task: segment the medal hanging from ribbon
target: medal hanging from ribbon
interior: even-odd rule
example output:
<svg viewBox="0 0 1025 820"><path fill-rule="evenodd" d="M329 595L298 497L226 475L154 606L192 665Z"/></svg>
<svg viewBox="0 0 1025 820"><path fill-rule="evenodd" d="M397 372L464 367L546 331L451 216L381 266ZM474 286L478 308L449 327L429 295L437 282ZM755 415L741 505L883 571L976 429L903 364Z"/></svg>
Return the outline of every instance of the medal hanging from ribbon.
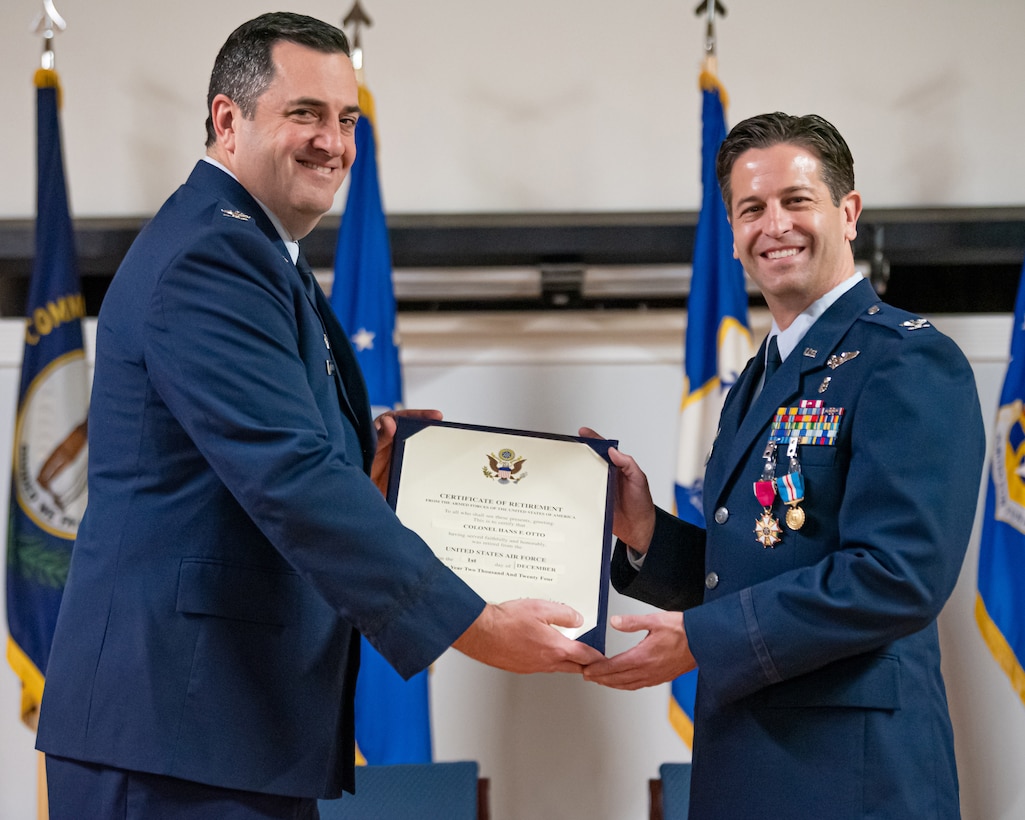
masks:
<svg viewBox="0 0 1025 820"><path fill-rule="evenodd" d="M845 409L837 407L825 407L823 400L801 400L798 407L780 407L772 423L769 439L769 446L787 445L787 454L789 458L789 469L787 474L775 480L781 498L788 507L785 517L786 524L793 531L799 530L806 522L806 514L800 503L804 501L806 488L798 456L798 445L819 446L834 446Z"/></svg>
<svg viewBox="0 0 1025 820"><path fill-rule="evenodd" d="M804 525L806 518L804 511L799 505L804 499L804 480L797 454L797 437L791 439L788 446L789 466L789 472L776 480L779 494L781 499L789 508L785 515L786 524L792 530L797 531Z"/></svg>
<svg viewBox="0 0 1025 820"><path fill-rule="evenodd" d="M753 488L756 499L763 508L763 514L756 520L754 532L756 536L756 541L766 548L774 548L781 540L781 530L778 519L773 515L771 509L775 499L776 491L775 469L776 463L775 455L776 449L776 444L770 440L764 453L765 463L760 480L755 482Z"/></svg>

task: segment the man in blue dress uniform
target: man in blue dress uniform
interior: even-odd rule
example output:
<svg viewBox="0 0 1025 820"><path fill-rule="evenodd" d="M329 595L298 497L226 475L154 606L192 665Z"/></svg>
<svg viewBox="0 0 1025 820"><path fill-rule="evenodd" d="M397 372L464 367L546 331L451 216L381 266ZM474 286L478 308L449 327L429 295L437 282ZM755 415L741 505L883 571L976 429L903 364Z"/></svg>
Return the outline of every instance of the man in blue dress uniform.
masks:
<svg viewBox="0 0 1025 820"><path fill-rule="evenodd" d="M585 678L629 690L662 683L698 666L690 816L694 820L776 818L936 820L960 817L952 731L941 672L936 620L958 577L973 523L984 451L984 433L973 373L959 348L927 321L882 303L856 270L851 246L861 208L849 148L833 126L818 116L795 117L776 113L738 123L720 148L717 171L734 234L734 252L764 295L773 320L771 332L728 395L704 479L705 530L654 508L644 475L631 457L613 452L622 483L614 528L618 536L612 582L624 593L670 611L613 620L621 630L649 632L635 648L586 669Z"/></svg>

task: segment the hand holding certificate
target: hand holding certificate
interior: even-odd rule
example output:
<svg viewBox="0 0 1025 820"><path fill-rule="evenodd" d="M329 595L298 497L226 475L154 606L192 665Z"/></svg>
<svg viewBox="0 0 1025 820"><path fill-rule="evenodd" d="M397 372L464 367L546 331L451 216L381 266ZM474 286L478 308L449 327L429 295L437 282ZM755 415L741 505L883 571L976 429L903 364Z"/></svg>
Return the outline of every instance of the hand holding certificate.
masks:
<svg viewBox="0 0 1025 820"><path fill-rule="evenodd" d="M440 559L489 603L530 597L568 604L583 615L583 625L560 630L602 651L604 644L611 534L612 469L607 458L610 441L543 434L398 417L388 498L402 522L420 535Z"/></svg>

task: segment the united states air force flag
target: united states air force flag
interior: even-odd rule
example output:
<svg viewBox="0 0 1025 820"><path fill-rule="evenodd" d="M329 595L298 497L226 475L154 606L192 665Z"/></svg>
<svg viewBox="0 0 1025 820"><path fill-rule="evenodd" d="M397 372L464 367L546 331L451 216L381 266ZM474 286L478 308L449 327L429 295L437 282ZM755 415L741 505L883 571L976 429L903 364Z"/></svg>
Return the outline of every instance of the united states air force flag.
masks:
<svg viewBox="0 0 1025 820"><path fill-rule="evenodd" d="M685 343L684 384L680 415L679 446L675 492L678 517L703 527L702 492L705 460L714 440L725 395L753 353L747 318L747 297L742 266L733 256L733 240L715 171L716 154L727 133L724 110L724 92L714 74L704 70L700 79L703 100L702 121L702 203L696 232ZM693 708L697 671L674 680L669 714L672 725L689 746L693 738Z"/></svg>
<svg viewBox="0 0 1025 820"><path fill-rule="evenodd" d="M74 238L67 199L58 113L59 90L56 72L42 69L37 72L37 210L35 252L26 317L24 348L15 431L7 548L8 661L22 682L22 717L29 721L40 703L53 631L70 560L71 549L86 502L88 376L83 351L82 319L85 313L76 264Z"/></svg>
<svg viewBox="0 0 1025 820"><path fill-rule="evenodd" d="M984 639L1021 699L1025 702L1025 268L1017 295L1009 364L1002 390L992 448L979 557L975 615Z"/></svg>
<svg viewBox="0 0 1025 820"><path fill-rule="evenodd" d="M337 243L331 304L347 331L364 374L374 412L402 405L402 381L395 327L396 308L392 280L391 252L378 179L372 96L361 85L359 102L363 114L356 126L357 159L350 172L350 185ZM428 680L427 670L405 682L364 638L355 700L357 752L359 761L375 765L430 762L432 758Z"/></svg>

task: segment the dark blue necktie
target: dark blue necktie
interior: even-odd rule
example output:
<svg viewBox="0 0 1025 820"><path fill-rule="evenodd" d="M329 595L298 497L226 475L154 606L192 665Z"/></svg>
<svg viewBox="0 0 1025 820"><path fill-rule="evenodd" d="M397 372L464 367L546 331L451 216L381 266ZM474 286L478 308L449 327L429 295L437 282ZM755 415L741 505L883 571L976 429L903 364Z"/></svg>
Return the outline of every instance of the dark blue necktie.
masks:
<svg viewBox="0 0 1025 820"><path fill-rule="evenodd" d="M778 347L777 339L777 335L773 335L770 339L767 348L764 383L767 384L782 362Z"/></svg>
<svg viewBox="0 0 1025 820"><path fill-rule="evenodd" d="M312 300L316 305L316 295L315 278L312 269L303 253L300 251L296 264L297 269L301 275L305 286Z"/></svg>

